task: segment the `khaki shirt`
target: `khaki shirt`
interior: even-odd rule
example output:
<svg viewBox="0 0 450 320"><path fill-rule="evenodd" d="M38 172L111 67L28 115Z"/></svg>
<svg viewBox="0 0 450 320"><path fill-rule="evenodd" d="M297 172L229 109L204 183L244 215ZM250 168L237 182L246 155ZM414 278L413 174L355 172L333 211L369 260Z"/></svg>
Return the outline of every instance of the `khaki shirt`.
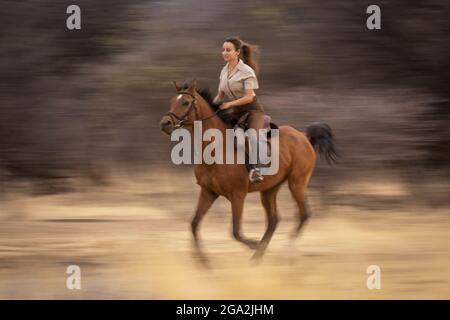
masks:
<svg viewBox="0 0 450 320"><path fill-rule="evenodd" d="M225 65L220 74L219 90L224 92L224 102L236 100L243 97L245 94L247 89L258 89L258 81L255 74L254 70L248 65L244 63L242 59L239 59L239 62L231 72L230 77L228 77L228 68L229 62Z"/></svg>

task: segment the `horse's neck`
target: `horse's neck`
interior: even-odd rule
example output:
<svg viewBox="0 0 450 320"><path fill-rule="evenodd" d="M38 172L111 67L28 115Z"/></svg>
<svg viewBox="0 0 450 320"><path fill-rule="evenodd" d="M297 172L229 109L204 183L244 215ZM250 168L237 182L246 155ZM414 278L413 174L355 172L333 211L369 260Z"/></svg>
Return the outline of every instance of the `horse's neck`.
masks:
<svg viewBox="0 0 450 320"><path fill-rule="evenodd" d="M226 136L226 126L219 117L215 114L213 110L206 101L201 101L198 105L198 120L206 119L202 121L202 133L201 131L202 139L202 153L210 142L206 141L203 141L204 134L207 130L211 129L215 129L220 131L224 140ZM223 144L224 149L226 144Z"/></svg>
<svg viewBox="0 0 450 320"><path fill-rule="evenodd" d="M217 129L221 131L224 137L225 135L226 126L225 125L218 116L214 114L214 112L210 106L208 105L206 101L201 101L201 103L199 103L198 114L199 119L197 120L206 119L202 121L202 135L206 130L211 129Z"/></svg>
<svg viewBox="0 0 450 320"><path fill-rule="evenodd" d="M227 149L226 130L230 128L219 118L205 100L199 103L198 114L198 120L203 119L202 124L202 149L202 156L205 149L211 142L209 140L204 142L203 138L205 133L208 129L214 129L219 130L222 136L222 154L226 156ZM216 170L218 167L215 165L207 165L208 170ZM200 167L205 168L204 164L199 165L201 166L195 167L198 171ZM216 141L215 137L213 141Z"/></svg>

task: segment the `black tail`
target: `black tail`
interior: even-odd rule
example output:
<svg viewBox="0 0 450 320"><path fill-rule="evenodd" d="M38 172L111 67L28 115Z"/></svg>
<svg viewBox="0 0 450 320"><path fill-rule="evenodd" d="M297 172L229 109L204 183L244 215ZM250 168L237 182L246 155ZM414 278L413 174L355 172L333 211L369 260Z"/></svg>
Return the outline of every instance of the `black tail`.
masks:
<svg viewBox="0 0 450 320"><path fill-rule="evenodd" d="M333 135L332 129L327 123L317 122L310 125L306 128L306 134L310 142L320 156L325 158L330 165L337 162L339 155L336 149L335 142Z"/></svg>

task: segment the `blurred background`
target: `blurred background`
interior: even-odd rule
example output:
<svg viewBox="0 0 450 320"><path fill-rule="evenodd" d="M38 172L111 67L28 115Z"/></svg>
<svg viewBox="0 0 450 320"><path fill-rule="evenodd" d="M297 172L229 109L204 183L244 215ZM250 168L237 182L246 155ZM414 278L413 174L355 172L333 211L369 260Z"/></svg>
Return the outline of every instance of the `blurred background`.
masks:
<svg viewBox="0 0 450 320"><path fill-rule="evenodd" d="M450 5L445 0L417 1L376 1L381 10L381 30L366 29L366 8L372 3L365 1L215 1L81 0L75 1L38 0L14 1L4 0L0 5L0 267L0 298L438 298L450 298L449 204L450 150ZM288 124L302 131L313 121L325 121L333 128L342 158L335 168L318 161L308 194L315 217L299 241L294 258L283 249L295 215L295 205L287 192L280 193L279 208L283 219L262 265L255 269L247 260L252 254L231 238L229 204L219 199L203 223L201 233L216 268L208 272L197 266L190 254L189 220L194 211L198 190L190 166L177 167L170 161L171 142L159 131L159 122L175 92L171 81L196 78L216 93L220 71L224 64L221 54L223 39L234 34L259 47L259 99L277 124ZM264 230L264 214L257 195L250 195L246 207L243 232L259 238ZM70 264L79 264L83 275L83 290L72 291L65 289L65 268ZM379 264L383 273L382 290L367 291L365 270L369 264ZM66 7L76 3L81 9L81 30L66 29Z"/></svg>

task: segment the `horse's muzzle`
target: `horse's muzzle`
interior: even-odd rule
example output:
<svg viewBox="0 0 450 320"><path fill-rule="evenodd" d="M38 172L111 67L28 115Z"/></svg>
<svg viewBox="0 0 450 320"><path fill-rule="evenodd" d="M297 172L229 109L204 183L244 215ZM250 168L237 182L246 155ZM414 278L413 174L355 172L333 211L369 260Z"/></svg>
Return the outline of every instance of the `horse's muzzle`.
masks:
<svg viewBox="0 0 450 320"><path fill-rule="evenodd" d="M174 129L174 125L172 120L170 116L166 115L164 116L163 116L160 122L160 127L163 132L169 135L172 133Z"/></svg>

